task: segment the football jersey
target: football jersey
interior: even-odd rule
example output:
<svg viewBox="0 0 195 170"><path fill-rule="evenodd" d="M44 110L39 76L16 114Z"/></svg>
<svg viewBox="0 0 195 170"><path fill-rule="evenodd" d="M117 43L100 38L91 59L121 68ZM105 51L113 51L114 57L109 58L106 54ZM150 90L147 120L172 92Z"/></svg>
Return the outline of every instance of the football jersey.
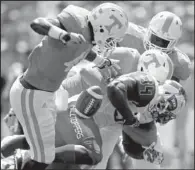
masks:
<svg viewBox="0 0 195 170"><path fill-rule="evenodd" d="M86 119L81 118L75 113L71 112L67 111L58 111L56 122L56 126L55 130L56 132L55 141L56 147L59 147L68 144L73 144L80 145L84 146L89 149L94 149L94 151L100 152L101 147L102 145L102 141L99 129L92 118Z"/></svg>
<svg viewBox="0 0 195 170"><path fill-rule="evenodd" d="M72 44L64 45L61 41L51 38L47 36L44 37L40 44L35 47L29 57L29 66L27 70L24 74L24 77L26 81L35 87L42 90L49 91L56 91L59 87L62 81L69 70L81 60L86 57L87 54L90 50L92 46L91 41L90 31L87 22L87 16L89 11L83 8L71 5L69 5L57 16L62 25L65 27L66 31L71 32L82 34L87 41L87 43L77 44Z"/></svg>
<svg viewBox="0 0 195 170"><path fill-rule="evenodd" d="M146 28L143 27L129 22L129 26L124 38L120 43L119 41L119 46L129 47L130 48L134 48L138 50L141 55L145 50L143 42L145 34L146 34ZM175 77L180 80L187 80L190 75L190 60L188 56L180 51L179 49L175 48L174 48L172 52L173 53L168 54L172 61L174 66L173 77Z"/></svg>
<svg viewBox="0 0 195 170"><path fill-rule="evenodd" d="M157 138L157 131L155 123L153 120L149 111L150 103L153 102L158 94L158 91L156 82L153 77L143 72L134 72L122 76L115 80L116 81L121 82L125 85L123 90L127 91L127 97L129 102L129 106L131 109L133 115L135 115L138 113L142 114L141 119L141 123L139 127L135 128L132 127L128 125L123 125L123 132L132 140L136 143L140 144L142 146L148 146L152 144L152 142L156 142ZM117 107L120 108L120 106ZM120 111L120 109L117 110Z"/></svg>
<svg viewBox="0 0 195 170"><path fill-rule="evenodd" d="M127 93L127 99L133 103L138 107L143 107L149 104L157 93L157 84L155 79L151 76L144 72L138 71L135 72L123 75L117 78L110 83L114 86L116 86L117 85L120 90L125 90ZM124 86L121 86L122 85Z"/></svg>

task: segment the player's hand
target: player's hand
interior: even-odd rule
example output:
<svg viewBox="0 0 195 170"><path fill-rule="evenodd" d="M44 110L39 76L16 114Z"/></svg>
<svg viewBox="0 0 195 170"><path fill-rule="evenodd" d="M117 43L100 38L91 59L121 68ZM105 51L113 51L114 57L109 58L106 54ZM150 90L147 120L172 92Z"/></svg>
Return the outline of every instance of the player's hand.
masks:
<svg viewBox="0 0 195 170"><path fill-rule="evenodd" d="M143 153L144 160L149 161L147 162L153 163L159 165L163 162L164 158L163 153L155 149L155 147L156 143L154 141L148 148L147 147Z"/></svg>
<svg viewBox="0 0 195 170"><path fill-rule="evenodd" d="M13 169L14 170L15 169L14 156L12 156L2 159L1 160L1 169L7 170L8 169Z"/></svg>
<svg viewBox="0 0 195 170"><path fill-rule="evenodd" d="M98 66L98 68L100 72L106 83L108 83L114 79L115 78L121 75L122 75L122 70L119 65L118 65L120 61L118 60L111 59L105 58L105 62L100 66Z"/></svg>
<svg viewBox="0 0 195 170"><path fill-rule="evenodd" d="M64 45L71 44L79 44L86 43L86 41L83 35L71 32L72 33L67 33L69 34L65 33L63 35L63 32L59 38L62 42Z"/></svg>

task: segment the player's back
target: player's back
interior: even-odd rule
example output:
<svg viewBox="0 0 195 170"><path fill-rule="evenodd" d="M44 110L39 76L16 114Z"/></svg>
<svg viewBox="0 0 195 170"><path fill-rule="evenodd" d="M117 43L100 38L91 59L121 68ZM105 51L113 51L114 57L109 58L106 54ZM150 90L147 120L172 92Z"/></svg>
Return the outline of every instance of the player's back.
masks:
<svg viewBox="0 0 195 170"><path fill-rule="evenodd" d="M25 80L36 88L47 91L56 91L59 87L65 75L70 69L70 68L76 64L87 55L92 46L91 43L89 27L88 28L87 19L88 11L83 8L74 6L70 5L64 9L58 16L59 22L65 27L66 31L78 33L82 34L87 41L87 43L79 44L73 44L65 46L59 41L49 37L44 37L40 44L33 50L29 57L29 61L30 63L28 68L24 75Z"/></svg>
<svg viewBox="0 0 195 170"><path fill-rule="evenodd" d="M141 55L145 50L143 42L144 36L146 34L146 30L145 28L135 24L131 22L129 22L128 29L122 41L117 44L120 46L125 47L134 48L138 50Z"/></svg>
<svg viewBox="0 0 195 170"><path fill-rule="evenodd" d="M56 122L56 140L55 142L57 147L69 144L85 145L85 142L94 140L95 139L100 147L102 143L98 126L95 123L93 119L94 118L84 119L79 117L76 113L71 112L67 111L58 111Z"/></svg>

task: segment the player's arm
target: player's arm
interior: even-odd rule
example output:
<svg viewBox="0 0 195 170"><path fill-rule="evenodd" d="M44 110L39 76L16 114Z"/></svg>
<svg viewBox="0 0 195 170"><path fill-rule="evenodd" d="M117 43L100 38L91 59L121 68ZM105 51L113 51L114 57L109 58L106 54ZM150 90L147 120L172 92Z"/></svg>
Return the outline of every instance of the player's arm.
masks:
<svg viewBox="0 0 195 170"><path fill-rule="evenodd" d="M14 135L12 136L8 136L4 138L1 142L1 158L7 157L13 155L16 149L29 149L29 146L24 135Z"/></svg>
<svg viewBox="0 0 195 170"><path fill-rule="evenodd" d="M76 145L70 144L66 145L56 148L55 162L62 162L66 164L74 164L78 165L80 164L95 165L101 161L102 159L102 153L95 150L94 148L98 146L99 148L99 146L95 140L91 141L90 139L89 142L87 145L92 145L90 146L86 146L86 147L82 145Z"/></svg>
<svg viewBox="0 0 195 170"><path fill-rule="evenodd" d="M66 28L62 25L58 19L53 19L41 18L41 17L34 20L33 21L30 25L33 30L37 33L41 35L48 36L55 39L60 40L65 44L69 41L71 40L75 42L76 43L80 43L85 41L84 37L82 35L71 32L67 32Z"/></svg>
<svg viewBox="0 0 195 170"><path fill-rule="evenodd" d="M101 159L101 156L96 155L96 157L93 156L91 151L85 147L80 145L76 145L70 144L69 145L65 145L60 147L57 147L55 151L56 152L56 156L55 160L56 162L60 162L68 164L83 164L94 165L98 163ZM1 141L1 158L5 158L10 156L13 155L16 149L21 149L28 150L29 148L29 146L24 135L16 135L12 136L9 136L5 138Z"/></svg>
<svg viewBox="0 0 195 170"><path fill-rule="evenodd" d="M61 33L65 33L67 34L66 30L63 26L59 21L58 19L51 19L39 17L32 21L32 23L30 25L33 30L37 33L41 35L51 36L52 37L56 39L59 39L60 33L61 31Z"/></svg>
<svg viewBox="0 0 195 170"><path fill-rule="evenodd" d="M107 95L110 101L114 107L118 110L125 120L125 124L130 125L134 125L138 123L136 118L134 117L130 107L128 103L130 99L130 95L129 94L137 89L134 88L136 83L133 79L129 79L128 76L124 75L123 75L109 83L107 87Z"/></svg>

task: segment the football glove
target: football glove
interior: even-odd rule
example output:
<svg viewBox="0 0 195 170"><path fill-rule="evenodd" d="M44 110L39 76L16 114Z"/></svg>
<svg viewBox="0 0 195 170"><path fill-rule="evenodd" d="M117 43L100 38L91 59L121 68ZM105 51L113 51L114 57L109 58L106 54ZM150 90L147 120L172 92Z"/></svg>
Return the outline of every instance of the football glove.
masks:
<svg viewBox="0 0 195 170"><path fill-rule="evenodd" d="M72 33L69 33L62 31L59 37L59 38L64 45L66 45L70 43L75 44L81 44L86 42L86 41L83 35L71 32Z"/></svg>
<svg viewBox="0 0 195 170"><path fill-rule="evenodd" d="M115 78L121 75L122 75L122 70L118 64L121 61L112 59L105 58L105 60L101 65L97 66L102 76L106 83L108 83L114 79Z"/></svg>
<svg viewBox="0 0 195 170"><path fill-rule="evenodd" d="M163 162L164 158L163 153L155 149L155 147L156 143L154 142L148 147L146 147L145 151L143 153L144 160L146 160L148 162L153 163L159 165Z"/></svg>

